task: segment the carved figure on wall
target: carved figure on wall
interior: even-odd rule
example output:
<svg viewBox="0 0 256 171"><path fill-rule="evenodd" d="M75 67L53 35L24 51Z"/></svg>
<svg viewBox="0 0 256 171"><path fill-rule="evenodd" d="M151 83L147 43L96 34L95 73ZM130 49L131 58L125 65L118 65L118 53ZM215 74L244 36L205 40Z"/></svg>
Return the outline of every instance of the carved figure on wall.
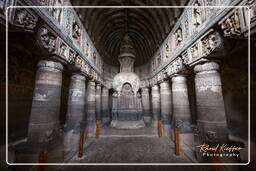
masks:
<svg viewBox="0 0 256 171"><path fill-rule="evenodd" d="M68 58L66 58L68 62L71 62L75 60L76 54L74 51L70 50L69 52L69 56L66 57Z"/></svg>
<svg viewBox="0 0 256 171"><path fill-rule="evenodd" d="M193 11L193 17L194 21L193 24L195 27L196 28L202 24L202 11L200 7L201 5L198 0L196 2L195 0Z"/></svg>
<svg viewBox="0 0 256 171"><path fill-rule="evenodd" d="M198 46L197 45L193 45L195 46L191 47L190 52L191 50L191 60L193 60L199 57L199 53Z"/></svg>
<svg viewBox="0 0 256 171"><path fill-rule="evenodd" d="M206 56L210 54L216 47L220 43L219 34L218 36L217 32L213 32L215 33L212 33L208 36L203 39L202 39L203 55Z"/></svg>
<svg viewBox="0 0 256 171"><path fill-rule="evenodd" d="M60 55L64 57L67 57L66 53L67 51L67 47L63 42L60 46Z"/></svg>
<svg viewBox="0 0 256 171"><path fill-rule="evenodd" d="M188 65L189 64L189 60L188 53L186 52L182 54L182 59L184 64Z"/></svg>
<svg viewBox="0 0 256 171"><path fill-rule="evenodd" d="M56 49L56 38L53 34L49 32L49 30L43 27L41 29L40 27L39 34L39 38L41 41L43 48L47 49L48 52L53 53Z"/></svg>
<svg viewBox="0 0 256 171"><path fill-rule="evenodd" d="M166 43L165 48L165 58L169 58L170 54L170 48L168 43Z"/></svg>
<svg viewBox="0 0 256 171"><path fill-rule="evenodd" d="M62 6L62 0L53 0L53 6L57 6L53 8L53 16L58 23L61 23L61 20L62 8L58 8L61 6Z"/></svg>
<svg viewBox="0 0 256 171"><path fill-rule="evenodd" d="M88 56L89 52L88 54L89 48L89 43L87 41L84 48L84 53L87 58Z"/></svg>
<svg viewBox="0 0 256 171"><path fill-rule="evenodd" d="M175 34L175 42L176 46L180 45L183 39L182 33L182 29L180 28L178 28Z"/></svg>
<svg viewBox="0 0 256 171"><path fill-rule="evenodd" d="M79 39L81 35L81 28L79 26L75 21L73 24L73 30L72 34L73 38L75 38L76 40L80 40Z"/></svg>
<svg viewBox="0 0 256 171"><path fill-rule="evenodd" d="M17 9L15 16L14 22L16 22L14 23L20 25L26 29L26 30L31 31L35 28L36 24L36 23L38 19L30 14L28 11L20 9Z"/></svg>
<svg viewBox="0 0 256 171"><path fill-rule="evenodd" d="M238 14L238 13L236 10L232 15L225 20L221 25L221 27L224 31L224 35L227 36L235 35L239 35L241 34L240 21Z"/></svg>

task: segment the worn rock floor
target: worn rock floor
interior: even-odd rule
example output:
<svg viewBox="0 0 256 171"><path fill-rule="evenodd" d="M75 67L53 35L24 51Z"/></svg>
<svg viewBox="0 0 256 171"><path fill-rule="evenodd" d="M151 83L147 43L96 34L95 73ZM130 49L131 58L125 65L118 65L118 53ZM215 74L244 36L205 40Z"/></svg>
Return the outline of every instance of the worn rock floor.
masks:
<svg viewBox="0 0 256 171"><path fill-rule="evenodd" d="M190 163L194 161L192 160L183 153L179 157L175 156L174 151L174 144L166 138L148 137L105 137L103 138L95 139L91 139L89 143L85 148L85 155L83 159L79 159L75 157L69 162L75 163L79 162L80 163Z"/></svg>

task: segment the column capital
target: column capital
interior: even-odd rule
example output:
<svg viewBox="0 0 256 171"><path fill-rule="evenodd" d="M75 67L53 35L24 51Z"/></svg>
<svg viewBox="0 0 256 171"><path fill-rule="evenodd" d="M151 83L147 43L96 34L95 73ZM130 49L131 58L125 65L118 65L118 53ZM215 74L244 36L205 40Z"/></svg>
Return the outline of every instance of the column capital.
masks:
<svg viewBox="0 0 256 171"><path fill-rule="evenodd" d="M48 60L42 60L38 62L37 67L40 68L42 67L47 68L55 69L61 71L63 70L63 65L59 62L52 61Z"/></svg>
<svg viewBox="0 0 256 171"><path fill-rule="evenodd" d="M169 80L165 80L163 81L158 85L160 85L160 89L161 88L169 86Z"/></svg>
<svg viewBox="0 0 256 171"><path fill-rule="evenodd" d="M81 73L76 72L72 73L71 79L75 79L85 81L86 79L86 77Z"/></svg>
<svg viewBox="0 0 256 171"><path fill-rule="evenodd" d="M153 90L158 90L159 89L159 85L158 84L154 84L154 86L153 84L151 88L153 89L151 90L155 89Z"/></svg>
<svg viewBox="0 0 256 171"><path fill-rule="evenodd" d="M194 72L197 73L205 71L210 71L219 70L219 64L213 61L209 61L211 62L202 63L204 64L199 64L194 67Z"/></svg>
<svg viewBox="0 0 256 171"><path fill-rule="evenodd" d="M179 74L176 75L171 78L173 84L174 83L186 83L187 79L187 77L186 79L187 75Z"/></svg>

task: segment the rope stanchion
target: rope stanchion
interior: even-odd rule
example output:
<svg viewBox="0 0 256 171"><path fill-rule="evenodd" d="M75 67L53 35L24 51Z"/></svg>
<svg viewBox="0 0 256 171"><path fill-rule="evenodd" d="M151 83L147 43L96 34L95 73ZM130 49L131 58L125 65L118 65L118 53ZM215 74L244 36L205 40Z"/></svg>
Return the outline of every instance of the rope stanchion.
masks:
<svg viewBox="0 0 256 171"><path fill-rule="evenodd" d="M162 130L162 124L161 120L158 120L158 134L160 139L163 135Z"/></svg>
<svg viewBox="0 0 256 171"><path fill-rule="evenodd" d="M99 131L100 127L100 121L98 120L96 120L96 139L99 139L99 133L100 129Z"/></svg>
<svg viewBox="0 0 256 171"><path fill-rule="evenodd" d="M175 155L178 156L180 155L180 151L179 136L179 128L174 128L175 143Z"/></svg>
<svg viewBox="0 0 256 171"><path fill-rule="evenodd" d="M46 163L47 158L48 156L48 152L44 151L43 151L39 153L39 157L38 162L41 163ZM45 165L38 165L37 170L38 171L44 171L45 169Z"/></svg>
<svg viewBox="0 0 256 171"><path fill-rule="evenodd" d="M83 130L81 130L80 133L79 146L79 148L78 157L80 157L80 159L83 155L83 151L84 139L85 131Z"/></svg>

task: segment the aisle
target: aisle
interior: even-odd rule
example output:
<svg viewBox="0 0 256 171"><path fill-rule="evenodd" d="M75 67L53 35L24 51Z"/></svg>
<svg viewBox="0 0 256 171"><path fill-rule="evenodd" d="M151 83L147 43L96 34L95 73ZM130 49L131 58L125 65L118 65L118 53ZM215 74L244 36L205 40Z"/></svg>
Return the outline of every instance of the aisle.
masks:
<svg viewBox="0 0 256 171"><path fill-rule="evenodd" d="M75 157L69 162L76 163L134 163L189 163L193 162L183 153L178 157L174 155L174 144L166 138L150 137L104 137L99 139L91 139L85 148L85 155L82 160Z"/></svg>

